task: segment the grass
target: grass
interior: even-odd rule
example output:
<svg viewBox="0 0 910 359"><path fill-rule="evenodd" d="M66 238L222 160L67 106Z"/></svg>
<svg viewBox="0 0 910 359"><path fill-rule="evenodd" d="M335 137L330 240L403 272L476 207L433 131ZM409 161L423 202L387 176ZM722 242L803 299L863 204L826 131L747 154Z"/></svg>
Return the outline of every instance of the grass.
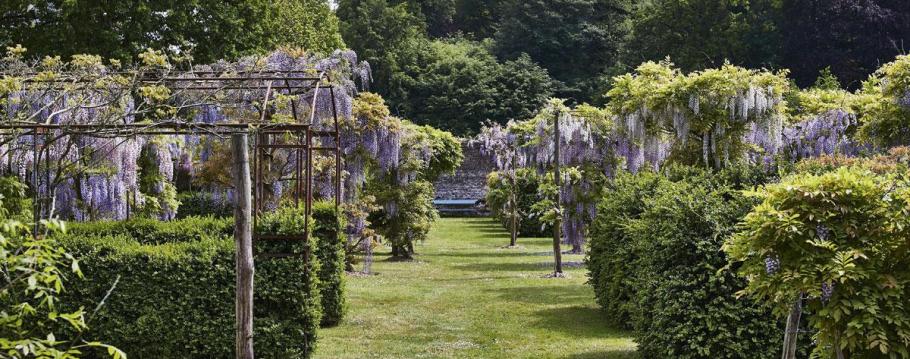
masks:
<svg viewBox="0 0 910 359"><path fill-rule="evenodd" d="M426 242L416 247L416 260L412 262L389 262L387 253L378 254L372 268L378 275L367 277L347 277L348 314L339 327L322 329L315 358L634 358L635 346L627 333L609 328L594 301L592 289L584 284L586 271L579 267L566 268L568 278L556 279L542 277L552 271L551 239L519 239L519 249L505 249L509 235L493 220L455 218L438 221ZM580 263L584 258L579 255L563 255L564 262Z"/></svg>

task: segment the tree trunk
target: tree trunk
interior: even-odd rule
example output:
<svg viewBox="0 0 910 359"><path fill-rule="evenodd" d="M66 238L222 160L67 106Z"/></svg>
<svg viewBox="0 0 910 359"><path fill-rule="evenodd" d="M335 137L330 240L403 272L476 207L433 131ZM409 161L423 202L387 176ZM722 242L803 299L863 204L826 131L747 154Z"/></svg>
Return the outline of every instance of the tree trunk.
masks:
<svg viewBox="0 0 910 359"><path fill-rule="evenodd" d="M800 294L794 304L788 316L785 332L783 347L782 359L796 359L797 340L799 325L802 309L802 294Z"/></svg>
<svg viewBox="0 0 910 359"><path fill-rule="evenodd" d="M559 114L557 111L554 123L554 139L555 143L554 148L554 180L557 190L555 204L557 208L561 208L561 201L559 188L561 183L560 162L560 143ZM561 276L563 272L562 268L561 251L561 213L557 213L554 223L553 238L553 247L555 267L554 270L554 276Z"/></svg>
<svg viewBox="0 0 910 359"><path fill-rule="evenodd" d="M236 273L236 300L235 311L236 325L235 350L237 359L254 359L253 340L253 292L254 266L252 246L252 199L247 134L233 134L232 139L233 170L234 184L237 197L234 208L235 227L234 232L236 251L235 257Z"/></svg>

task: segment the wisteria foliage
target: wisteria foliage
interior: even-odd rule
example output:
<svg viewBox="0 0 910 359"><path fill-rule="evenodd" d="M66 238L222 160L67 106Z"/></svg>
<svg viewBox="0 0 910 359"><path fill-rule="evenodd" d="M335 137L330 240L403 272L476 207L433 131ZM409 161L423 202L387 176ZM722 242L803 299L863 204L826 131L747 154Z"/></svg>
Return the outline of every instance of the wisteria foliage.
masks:
<svg viewBox="0 0 910 359"><path fill-rule="evenodd" d="M165 55L151 50L140 55L141 62L137 67L123 68L116 60L106 63L98 56L76 55L68 63L55 56L36 61L25 60L24 49L12 48L0 63L3 74L0 84L0 119L8 124L46 123L60 125L61 129L37 136L21 133L9 133L0 144L0 173L17 176L32 186L46 206L44 215L83 220L108 218L123 219L143 206L145 197L156 193L139 193L137 160L140 152L150 141L140 136L72 131L71 125L148 123L150 128L160 123L205 124L260 120L264 110L272 122L290 122L296 112L299 121L312 121L316 129L331 128L335 118L351 118L354 95L371 79L369 64L359 61L354 51L337 51L325 59L304 52L278 51L263 57L251 57L205 65L171 63ZM172 183L175 165L184 173L194 173L194 167L212 157L211 136L192 135L164 148L153 147L163 179L155 188L160 191ZM274 87L268 103L265 98L264 83L228 83L217 89L194 89L199 78L216 76L233 77L251 76L263 72L276 72L291 79L287 82L267 84ZM292 95L280 85L297 85L305 81L303 77L320 77L331 84L331 92L325 86L300 95ZM165 204L159 216L163 220L173 218L175 209ZM278 173L272 186L280 199L283 174ZM211 192L223 194L231 189L212 187ZM148 81L150 75L158 81ZM285 161L297 160L286 156Z"/></svg>

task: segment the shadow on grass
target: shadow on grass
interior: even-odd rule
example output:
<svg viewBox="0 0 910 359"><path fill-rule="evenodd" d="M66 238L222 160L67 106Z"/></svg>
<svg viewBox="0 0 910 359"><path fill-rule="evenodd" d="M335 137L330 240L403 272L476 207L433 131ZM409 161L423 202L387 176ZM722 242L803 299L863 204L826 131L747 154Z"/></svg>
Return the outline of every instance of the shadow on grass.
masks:
<svg viewBox="0 0 910 359"><path fill-rule="evenodd" d="M502 249L501 246L491 247L495 251L491 252L489 248L470 252L461 251L457 252L449 252L435 253L427 256L449 257L456 258L474 258L481 257L492 258L515 257L529 256L526 252L523 252L519 249Z"/></svg>
<svg viewBox="0 0 910 359"><path fill-rule="evenodd" d="M552 262L542 260L537 262L521 262L513 263L491 262L471 263L454 265L456 269L467 271L483 272L498 271L525 272L531 274L539 272L542 275L550 271L553 266Z"/></svg>
<svg viewBox="0 0 910 359"><path fill-rule="evenodd" d="M587 306L572 306L568 307L563 307L544 309L534 313L535 319L532 323L534 326L552 331L557 331L565 333L572 337L589 337L594 338L615 337L624 335L627 333L608 324L603 312L598 308Z"/></svg>
<svg viewBox="0 0 910 359"><path fill-rule="evenodd" d="M616 351L608 351L594 352L580 353L574 354L564 357L564 359L639 359L638 355L633 351L624 351L618 350Z"/></svg>
<svg viewBox="0 0 910 359"><path fill-rule="evenodd" d="M504 300L510 302L536 304L571 303L588 302L593 298L593 292L588 287L573 285L569 286L561 285L537 285L535 286L517 287L497 288L488 290ZM597 311L597 313L590 313L598 315L598 320L603 320L603 312ZM541 278L540 281L559 281L562 279L545 279ZM546 271L541 271L541 275L546 274Z"/></svg>

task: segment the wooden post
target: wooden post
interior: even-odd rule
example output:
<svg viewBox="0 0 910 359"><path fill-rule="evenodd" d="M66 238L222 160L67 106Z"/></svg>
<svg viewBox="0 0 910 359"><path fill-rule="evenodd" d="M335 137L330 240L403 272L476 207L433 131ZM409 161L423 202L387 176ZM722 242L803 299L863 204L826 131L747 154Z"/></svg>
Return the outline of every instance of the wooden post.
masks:
<svg viewBox="0 0 910 359"><path fill-rule="evenodd" d="M796 355L798 331L802 308L801 306L802 294L800 294L793 306L788 316L785 332L783 346L782 359L795 359Z"/></svg>
<svg viewBox="0 0 910 359"><path fill-rule="evenodd" d="M513 155L511 161L511 180L510 178L511 184L510 198L511 206L511 234L510 247L514 247L517 245L518 229L518 215L517 208L519 201L519 191L517 187L517 181L516 160L516 156L513 151Z"/></svg>
<svg viewBox="0 0 910 359"><path fill-rule="evenodd" d="M555 201L555 206L561 210L560 186L561 182L560 163L560 144L559 113L557 110L554 122L554 181L557 189ZM555 266L554 276L558 277L563 275L561 257L561 213L557 213L554 221L553 238L553 246Z"/></svg>
<svg viewBox="0 0 910 359"><path fill-rule="evenodd" d="M252 246L252 202L250 170L248 148L248 134L232 134L232 153L233 163L232 167L236 197L234 211L235 227L234 231L235 243L236 302L235 309L236 326L235 349L237 359L254 359L253 340L253 292L254 266Z"/></svg>

